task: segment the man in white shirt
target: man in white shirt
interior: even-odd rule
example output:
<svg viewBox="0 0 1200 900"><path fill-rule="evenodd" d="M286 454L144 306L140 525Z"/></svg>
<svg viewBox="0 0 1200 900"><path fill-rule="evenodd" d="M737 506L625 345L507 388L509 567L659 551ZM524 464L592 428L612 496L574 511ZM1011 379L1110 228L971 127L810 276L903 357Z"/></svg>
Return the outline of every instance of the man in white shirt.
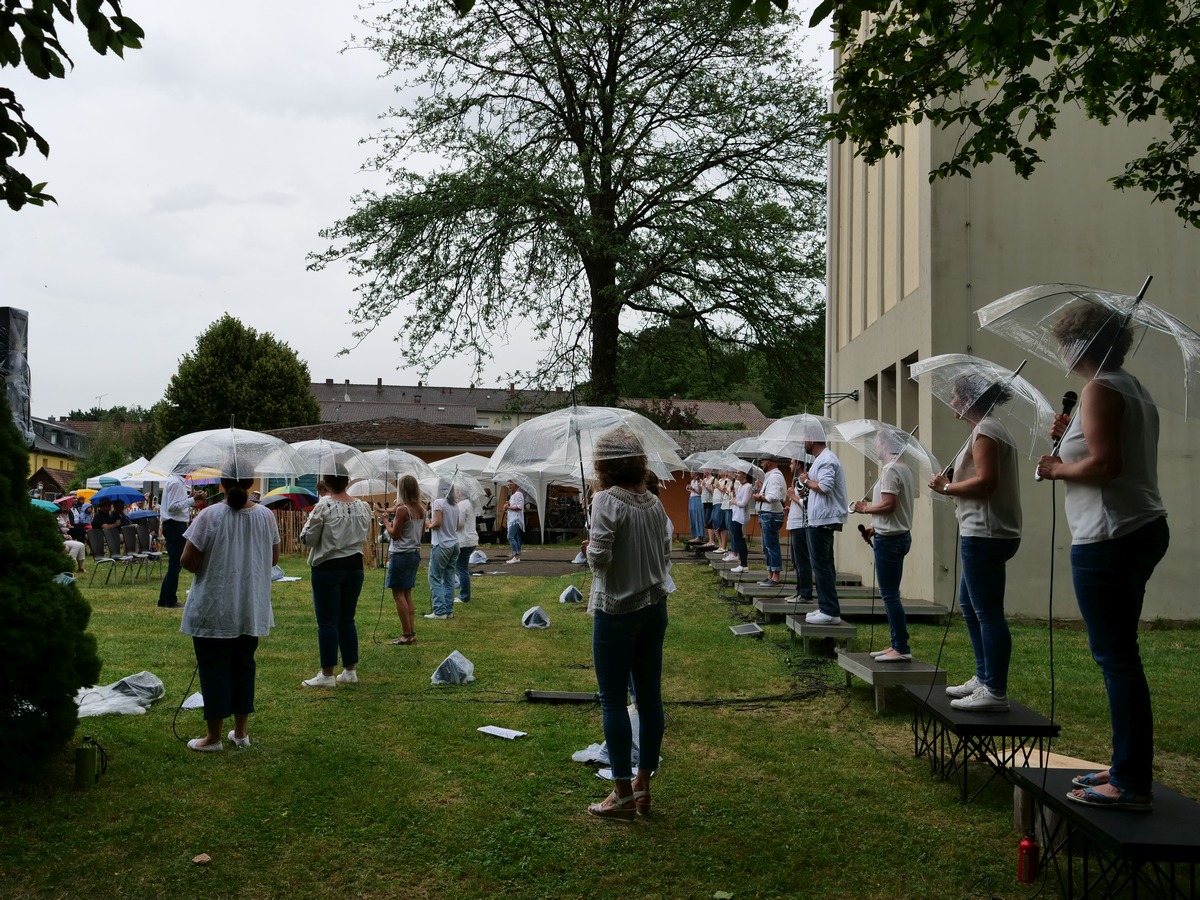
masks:
<svg viewBox="0 0 1200 900"><path fill-rule="evenodd" d="M841 531L848 517L848 494L842 464L823 441L805 441L805 453L815 457L802 483L810 491L807 504L808 520L807 537L819 609L809 612L805 619L812 624L841 624L839 600L836 587L836 570L834 558L834 533Z"/></svg>
<svg viewBox="0 0 1200 900"><path fill-rule="evenodd" d="M768 578L758 583L764 585L779 585L782 578L782 558L779 540L779 532L783 522L783 502L787 494L786 482L773 457L764 457L761 461L761 466L766 474L761 490L754 495L754 499L760 502L759 519L762 536L762 546L766 562Z"/></svg>
<svg viewBox="0 0 1200 900"><path fill-rule="evenodd" d="M185 543L183 535L189 524L191 511L197 496L202 493L198 490L189 495L183 477L172 473L164 484L160 507L161 529L168 558L168 567L161 586L158 604L159 608L179 608L183 606L179 601L177 595L179 574L181 569L181 558Z"/></svg>
<svg viewBox="0 0 1200 900"><path fill-rule="evenodd" d="M521 550L523 544L525 497L515 481L508 481L507 486L509 497L506 505L507 517L507 534L512 552L511 558L506 560L506 564L521 563Z"/></svg>

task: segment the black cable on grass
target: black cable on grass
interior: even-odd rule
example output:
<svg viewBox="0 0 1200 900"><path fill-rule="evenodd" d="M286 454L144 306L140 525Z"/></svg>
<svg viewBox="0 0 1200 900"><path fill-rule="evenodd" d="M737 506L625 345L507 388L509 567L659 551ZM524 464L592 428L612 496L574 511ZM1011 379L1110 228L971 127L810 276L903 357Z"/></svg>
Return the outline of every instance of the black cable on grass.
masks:
<svg viewBox="0 0 1200 900"><path fill-rule="evenodd" d="M187 698L191 695L192 687L198 674L198 664L194 669L188 685L184 692L181 700L175 711L172 721L172 732L176 739L185 743L190 739L178 735L177 726L178 717Z"/></svg>

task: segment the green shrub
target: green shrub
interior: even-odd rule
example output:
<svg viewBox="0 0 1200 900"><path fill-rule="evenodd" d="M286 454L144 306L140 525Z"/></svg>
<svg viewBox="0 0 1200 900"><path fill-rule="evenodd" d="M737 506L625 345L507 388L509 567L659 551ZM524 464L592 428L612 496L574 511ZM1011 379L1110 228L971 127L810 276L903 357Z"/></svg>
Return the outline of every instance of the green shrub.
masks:
<svg viewBox="0 0 1200 900"><path fill-rule="evenodd" d="M0 403L0 632L5 650L0 655L0 744L6 749L0 756L0 786L7 788L20 783L61 752L72 738L77 724L76 690L95 683L101 667L94 638L85 631L92 610L74 585L54 582L55 575L74 567L66 555L53 515L31 506L26 486L28 455L5 400Z"/></svg>

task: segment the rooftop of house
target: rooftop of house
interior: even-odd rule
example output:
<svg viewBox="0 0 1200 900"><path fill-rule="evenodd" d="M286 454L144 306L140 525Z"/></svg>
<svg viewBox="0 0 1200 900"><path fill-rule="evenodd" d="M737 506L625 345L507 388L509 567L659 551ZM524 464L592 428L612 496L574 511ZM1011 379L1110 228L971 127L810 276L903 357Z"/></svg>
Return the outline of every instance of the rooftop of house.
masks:
<svg viewBox="0 0 1200 900"><path fill-rule="evenodd" d="M323 424L271 430L267 432L289 443L322 438L347 444L363 449L389 446L406 450L447 448L459 452L478 449L484 455L490 455L492 449L502 441L500 436L484 431L435 424L411 418L389 417L353 421L329 422Z"/></svg>

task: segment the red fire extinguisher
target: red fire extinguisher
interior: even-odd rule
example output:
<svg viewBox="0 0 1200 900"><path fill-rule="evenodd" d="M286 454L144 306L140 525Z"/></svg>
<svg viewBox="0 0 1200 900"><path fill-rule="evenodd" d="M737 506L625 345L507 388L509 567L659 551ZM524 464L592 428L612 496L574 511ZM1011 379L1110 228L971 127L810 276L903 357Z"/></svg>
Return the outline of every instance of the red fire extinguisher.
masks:
<svg viewBox="0 0 1200 900"><path fill-rule="evenodd" d="M1018 876L1018 882L1025 884L1035 883L1039 873L1039 848L1032 835L1026 834L1019 843Z"/></svg>

